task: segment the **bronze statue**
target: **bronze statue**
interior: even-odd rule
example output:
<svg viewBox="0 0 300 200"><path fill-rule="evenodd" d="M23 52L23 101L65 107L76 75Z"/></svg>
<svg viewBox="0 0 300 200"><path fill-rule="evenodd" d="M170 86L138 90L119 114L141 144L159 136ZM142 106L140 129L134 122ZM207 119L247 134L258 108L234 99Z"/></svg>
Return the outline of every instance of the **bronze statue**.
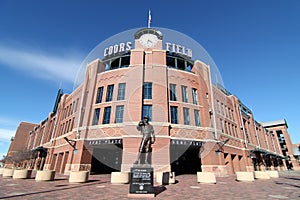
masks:
<svg viewBox="0 0 300 200"><path fill-rule="evenodd" d="M155 136L153 127L149 122L149 118L146 114L146 116L144 116L144 120L140 121L137 127L137 130L142 132L143 137L140 144L138 156L136 162L135 160L135 164L139 164L137 163L144 164L149 164L148 162L149 156L149 152L151 152L151 144L154 144L155 142ZM145 153L145 158L144 163L141 162L141 153Z"/></svg>

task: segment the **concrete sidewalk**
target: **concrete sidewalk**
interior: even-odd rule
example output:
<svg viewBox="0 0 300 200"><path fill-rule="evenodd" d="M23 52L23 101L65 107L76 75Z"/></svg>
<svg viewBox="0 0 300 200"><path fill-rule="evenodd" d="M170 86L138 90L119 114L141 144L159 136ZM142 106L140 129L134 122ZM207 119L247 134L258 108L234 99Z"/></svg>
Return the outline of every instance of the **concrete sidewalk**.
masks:
<svg viewBox="0 0 300 200"><path fill-rule="evenodd" d="M235 180L236 176L220 177L217 178L217 184L198 184L196 175L181 175L176 177L177 184L163 186L159 185L155 185L156 199L206 199L240 199L247 200L251 199L255 200L278 199L300 199L300 171L293 171L289 172L280 172L280 178L275 178L267 180L255 180L255 182L238 182ZM78 184L69 184L68 180L68 176L56 175L55 181L47 182L37 182L33 179L18 180L9 178L4 178L0 175L0 199L70 199L74 200L91 199L128 199L127 196L129 189L129 185L112 185L110 182L110 175L91 175L88 183Z"/></svg>

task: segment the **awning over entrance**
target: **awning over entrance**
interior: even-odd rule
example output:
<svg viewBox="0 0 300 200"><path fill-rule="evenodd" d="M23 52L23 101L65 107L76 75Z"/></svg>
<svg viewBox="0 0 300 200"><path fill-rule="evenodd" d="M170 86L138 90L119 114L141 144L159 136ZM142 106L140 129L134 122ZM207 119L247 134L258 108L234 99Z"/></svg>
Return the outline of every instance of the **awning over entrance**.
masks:
<svg viewBox="0 0 300 200"><path fill-rule="evenodd" d="M47 152L48 150L49 149L42 146L38 146L40 147L37 147L31 150L34 151L43 152Z"/></svg>
<svg viewBox="0 0 300 200"><path fill-rule="evenodd" d="M269 156L275 158L283 159L288 160L288 157L287 156L283 156L272 152L267 151L263 149L259 149L257 148L249 151L251 152L249 153L261 153L266 156Z"/></svg>

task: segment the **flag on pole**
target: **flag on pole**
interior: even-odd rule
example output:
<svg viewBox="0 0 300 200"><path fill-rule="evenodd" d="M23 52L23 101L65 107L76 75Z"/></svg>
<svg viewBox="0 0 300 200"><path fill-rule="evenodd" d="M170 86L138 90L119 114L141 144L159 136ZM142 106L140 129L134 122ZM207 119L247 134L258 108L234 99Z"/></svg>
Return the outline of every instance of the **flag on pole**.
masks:
<svg viewBox="0 0 300 200"><path fill-rule="evenodd" d="M151 20L152 20L151 15L151 11L149 9L148 20L148 28L150 28Z"/></svg>

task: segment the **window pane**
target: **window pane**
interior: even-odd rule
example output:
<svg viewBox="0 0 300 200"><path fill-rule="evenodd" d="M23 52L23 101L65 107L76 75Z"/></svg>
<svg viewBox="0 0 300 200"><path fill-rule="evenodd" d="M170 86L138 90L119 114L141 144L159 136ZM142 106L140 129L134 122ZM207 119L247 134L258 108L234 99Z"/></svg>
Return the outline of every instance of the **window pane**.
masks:
<svg viewBox="0 0 300 200"><path fill-rule="evenodd" d="M175 68L175 58L173 57L167 56L166 60L167 66L171 68Z"/></svg>
<svg viewBox="0 0 300 200"><path fill-rule="evenodd" d="M98 109L95 109L93 121L93 124L91 125L97 125L99 120L100 108L96 108Z"/></svg>
<svg viewBox="0 0 300 200"><path fill-rule="evenodd" d="M187 62L187 71L191 71L193 67L193 63L192 63L188 61Z"/></svg>
<svg viewBox="0 0 300 200"><path fill-rule="evenodd" d="M193 104L197 105L198 104L198 100L197 89L193 88L192 88L193 102Z"/></svg>
<svg viewBox="0 0 300 200"><path fill-rule="evenodd" d="M187 103L188 101L187 86L181 86L182 94L182 101Z"/></svg>
<svg viewBox="0 0 300 200"><path fill-rule="evenodd" d="M197 126L201 126L200 121L200 117L199 110L194 110L195 121L195 125Z"/></svg>
<svg viewBox="0 0 300 200"><path fill-rule="evenodd" d="M125 98L125 92L126 84L124 83L120 83L118 87L118 95L117 100L124 100Z"/></svg>
<svg viewBox="0 0 300 200"><path fill-rule="evenodd" d="M177 58L177 68L181 70L185 70L185 61L182 59Z"/></svg>
<svg viewBox="0 0 300 200"><path fill-rule="evenodd" d="M113 93L114 85L108 85L107 90L106 98L106 102L112 101Z"/></svg>
<svg viewBox="0 0 300 200"><path fill-rule="evenodd" d="M143 89L144 95L143 99L152 99L152 83L150 82L145 82L143 87L144 87Z"/></svg>
<svg viewBox="0 0 300 200"><path fill-rule="evenodd" d="M221 107L222 115L224 115L224 105L225 104L221 103Z"/></svg>
<svg viewBox="0 0 300 200"><path fill-rule="evenodd" d="M228 116L228 110L226 105L225 107L225 114L227 118Z"/></svg>
<svg viewBox="0 0 300 200"><path fill-rule="evenodd" d="M96 103L101 103L102 102L103 88L104 87L99 87L97 92L97 96Z"/></svg>
<svg viewBox="0 0 300 200"><path fill-rule="evenodd" d="M150 105L144 105L143 107L142 114L142 118L147 115L148 115L149 119L149 121L152 121L152 106Z"/></svg>
<svg viewBox="0 0 300 200"><path fill-rule="evenodd" d="M177 101L176 90L176 85L174 84L170 84L170 100L173 101Z"/></svg>
<svg viewBox="0 0 300 200"><path fill-rule="evenodd" d="M105 107L104 111L103 124L109 124L110 122L111 108L112 107Z"/></svg>
<svg viewBox="0 0 300 200"><path fill-rule="evenodd" d="M223 122L221 118L220 120L220 125L222 133L224 133Z"/></svg>
<svg viewBox="0 0 300 200"><path fill-rule="evenodd" d="M116 119L115 117L115 123L123 123L123 120L124 106L122 105L118 106L116 106L116 117L115 115Z"/></svg>
<svg viewBox="0 0 300 200"><path fill-rule="evenodd" d="M111 69L118 69L120 65L120 58L116 58L115 60L112 60L111 65Z"/></svg>
<svg viewBox="0 0 300 200"><path fill-rule="evenodd" d="M121 69L123 67L128 67L130 64L130 56L124 56L126 57L121 57L121 67L120 65Z"/></svg>
<svg viewBox="0 0 300 200"><path fill-rule="evenodd" d="M189 110L188 108L183 108L184 118L184 124L186 125L190 125L190 121Z"/></svg>
<svg viewBox="0 0 300 200"><path fill-rule="evenodd" d="M171 123L176 124L178 124L178 108L175 106L171 106Z"/></svg>

